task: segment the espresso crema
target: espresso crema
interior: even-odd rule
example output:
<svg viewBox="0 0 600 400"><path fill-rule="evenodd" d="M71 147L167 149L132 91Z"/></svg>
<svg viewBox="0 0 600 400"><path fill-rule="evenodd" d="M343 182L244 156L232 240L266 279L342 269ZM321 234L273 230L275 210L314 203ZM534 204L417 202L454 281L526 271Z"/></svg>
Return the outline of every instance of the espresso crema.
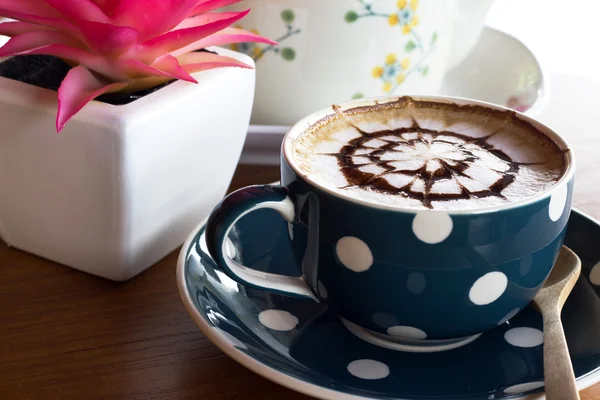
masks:
<svg viewBox="0 0 600 400"><path fill-rule="evenodd" d="M556 183L565 173L565 150L531 124L517 117L514 112L494 110L474 105L463 106L452 103L414 100L406 97L393 102L341 111L334 105L335 114L314 124L292 142L292 154L298 167L316 183L345 196L379 204L420 209L465 210L483 208L521 200L541 193Z"/></svg>

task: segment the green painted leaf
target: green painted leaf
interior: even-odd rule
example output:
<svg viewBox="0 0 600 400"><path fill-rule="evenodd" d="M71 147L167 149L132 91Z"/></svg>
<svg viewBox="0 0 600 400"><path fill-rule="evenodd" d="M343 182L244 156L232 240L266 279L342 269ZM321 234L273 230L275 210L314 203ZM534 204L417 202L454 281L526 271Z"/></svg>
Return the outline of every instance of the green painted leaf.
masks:
<svg viewBox="0 0 600 400"><path fill-rule="evenodd" d="M410 52L414 50L417 47L414 41L410 40L412 41L407 42L404 49L406 52Z"/></svg>
<svg viewBox="0 0 600 400"><path fill-rule="evenodd" d="M364 98L364 94L359 92L360 93L355 93L352 97L352 99L359 99Z"/></svg>
<svg viewBox="0 0 600 400"><path fill-rule="evenodd" d="M423 76L427 76L429 72L429 67L427 66L425 66L421 68L421 72Z"/></svg>
<svg viewBox="0 0 600 400"><path fill-rule="evenodd" d="M346 22L351 23L355 22L359 17L356 11L348 11L345 15L344 19L345 17Z"/></svg>
<svg viewBox="0 0 600 400"><path fill-rule="evenodd" d="M284 59L288 61L292 61L295 59L296 55L295 50L291 48L287 47L281 50L281 54Z"/></svg>
<svg viewBox="0 0 600 400"><path fill-rule="evenodd" d="M434 32L432 36L431 43L434 44L437 40L438 36L437 32Z"/></svg>
<svg viewBox="0 0 600 400"><path fill-rule="evenodd" d="M288 24L289 24L293 23L295 19L295 15L294 11L290 9L286 9L281 12L281 17L284 22Z"/></svg>

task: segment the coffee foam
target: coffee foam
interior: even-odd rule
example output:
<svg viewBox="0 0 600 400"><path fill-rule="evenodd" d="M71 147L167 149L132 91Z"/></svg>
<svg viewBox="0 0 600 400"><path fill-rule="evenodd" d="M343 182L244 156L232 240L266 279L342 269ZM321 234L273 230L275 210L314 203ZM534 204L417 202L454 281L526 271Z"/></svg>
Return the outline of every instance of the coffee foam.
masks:
<svg viewBox="0 0 600 400"><path fill-rule="evenodd" d="M521 200L538 194L554 185L565 172L565 151L532 125L518 118L514 112L494 110L479 106L414 100L410 98L402 98L392 103L341 111L335 106L336 114L314 124L292 142L292 153L298 167L316 183L342 195L378 204L423 209L427 208L453 210L477 209Z"/></svg>

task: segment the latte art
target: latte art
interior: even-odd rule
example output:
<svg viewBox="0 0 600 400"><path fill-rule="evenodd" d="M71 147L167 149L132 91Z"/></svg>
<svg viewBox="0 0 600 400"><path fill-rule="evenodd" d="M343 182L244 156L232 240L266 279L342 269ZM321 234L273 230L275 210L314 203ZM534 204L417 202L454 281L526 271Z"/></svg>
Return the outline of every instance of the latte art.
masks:
<svg viewBox="0 0 600 400"><path fill-rule="evenodd" d="M337 158L340 166L350 185L345 187L360 187L390 194L398 194L417 199L426 207L431 208L432 201L476 197L497 196L502 197L502 191L515 180L520 164L513 161L505 154L485 141L493 136L475 139L451 131L438 131L421 128L415 120L413 126L392 131L387 130L368 134L356 128L360 135L337 153L328 154Z"/></svg>
<svg viewBox="0 0 600 400"><path fill-rule="evenodd" d="M520 119L511 111L498 111L478 106L462 106L451 103L416 101L410 98L402 98L395 102L343 111L334 106L335 113L318 122L292 142L293 156L301 171L316 183L342 195L377 204L425 209L455 209L462 210L492 206L523 199L545 191L557 182L564 173L565 151L531 124Z"/></svg>

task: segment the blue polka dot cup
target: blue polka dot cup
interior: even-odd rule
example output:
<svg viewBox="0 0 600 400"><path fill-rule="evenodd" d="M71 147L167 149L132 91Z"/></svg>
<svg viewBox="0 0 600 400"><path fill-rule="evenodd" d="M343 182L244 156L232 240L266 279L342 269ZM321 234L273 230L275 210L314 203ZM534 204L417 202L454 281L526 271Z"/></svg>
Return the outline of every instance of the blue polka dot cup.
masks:
<svg viewBox="0 0 600 400"><path fill-rule="evenodd" d="M322 110L298 122L286 135L282 148L280 185L251 186L232 193L215 208L207 223L207 246L220 269L239 283L250 287L326 303L350 331L369 342L394 349L425 352L456 347L476 339L478 335L512 318L530 302L545 282L562 246L570 211L574 174L574 157L566 141L548 127L522 114L482 102L446 97L420 96L395 98L361 99ZM227 255L228 236L234 224L246 214L265 208L273 209L289 222L289 242L300 270L297 276L284 276L258 271L240 264ZM530 195L515 200L503 201L534 164L518 161L499 151L493 135L513 134L515 128L550 143L560 159L560 171L551 182L539 190L529 184ZM349 124L346 130L355 129L361 136L338 152L322 152L318 156L333 156L347 179L346 186L333 188L313 173L307 173L295 153L298 140L332 123ZM486 156L475 145L488 149L499 163L494 169L502 178L478 192L465 181L478 168L472 164ZM392 170L388 150L408 147L435 149L413 169ZM423 124L417 111L424 105L450 110L454 122L442 128ZM472 137L454 132L457 123L472 116L487 121L478 127L492 132ZM389 185L411 175L412 182L393 194L406 197L407 201L376 202L369 196L401 187ZM410 105L415 114L405 127L392 126L390 115ZM462 190L439 194L434 190L439 180L451 186L454 178ZM471 155L460 159L438 150L446 145ZM491 204L470 208L468 199L489 200ZM425 180L426 191L418 192L417 179ZM381 147L365 147L376 136ZM457 207L438 206L440 201L453 201ZM351 160L368 157L368 162L358 165ZM423 158L416 153L407 162L413 163ZM386 166L384 172L373 170L373 164ZM423 204L418 208L408 201L417 199ZM356 122L368 114L371 122ZM360 196L347 188L364 190ZM432 174L440 165L447 170ZM502 128L494 126L496 120L503 121ZM349 154L360 148L359 156Z"/></svg>

